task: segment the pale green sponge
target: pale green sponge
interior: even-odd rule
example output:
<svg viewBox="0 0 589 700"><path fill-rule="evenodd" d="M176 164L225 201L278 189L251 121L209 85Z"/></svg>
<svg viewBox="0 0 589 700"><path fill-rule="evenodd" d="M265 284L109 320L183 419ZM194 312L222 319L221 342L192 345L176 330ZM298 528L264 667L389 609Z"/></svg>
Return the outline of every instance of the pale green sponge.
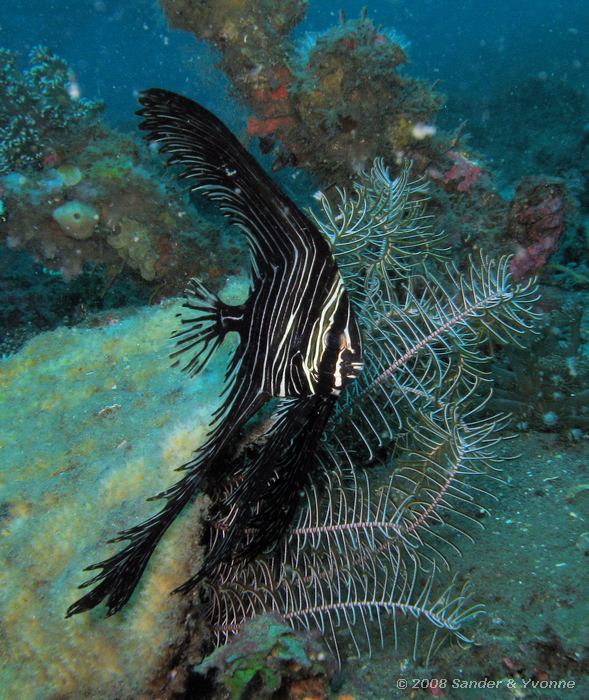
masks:
<svg viewBox="0 0 589 700"><path fill-rule="evenodd" d="M198 570L198 502L187 510L164 537L128 607L106 620L104 607L64 620L65 610L80 594L76 586L91 575L81 569L113 554L121 545L106 544L107 539L154 513L161 505L144 501L180 478L175 471L203 440L212 410L216 406L229 353L220 351L196 381L171 368L167 356L172 346L168 338L175 325L178 302L102 318L97 328L62 329L36 337L17 354L0 362L0 638L0 695L9 698L138 698L162 674L182 637L188 600L168 593Z"/></svg>
<svg viewBox="0 0 589 700"><path fill-rule="evenodd" d="M52 215L54 219L68 236L80 240L84 240L91 237L95 227L99 220L98 212L91 206L77 200L69 201L53 210Z"/></svg>

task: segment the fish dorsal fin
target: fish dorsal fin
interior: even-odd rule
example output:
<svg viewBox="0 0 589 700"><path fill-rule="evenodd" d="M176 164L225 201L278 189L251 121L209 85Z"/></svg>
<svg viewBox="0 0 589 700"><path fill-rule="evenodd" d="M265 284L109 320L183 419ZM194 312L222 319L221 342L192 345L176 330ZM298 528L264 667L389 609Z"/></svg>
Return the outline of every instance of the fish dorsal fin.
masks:
<svg viewBox="0 0 589 700"><path fill-rule="evenodd" d="M182 166L181 178L192 181L191 189L201 191L210 199L219 203L222 212L245 231L251 252L253 272L257 276L270 266L288 268L296 257L330 256L329 246L311 222L273 182L238 140L216 116L195 102L179 95L160 89L151 89L141 93L140 102L143 106L137 113L143 118L140 128L147 132L146 140L160 144L160 150L169 154L168 164Z"/></svg>
<svg viewBox="0 0 589 700"><path fill-rule="evenodd" d="M224 303L197 278L192 278L185 289L185 301L182 306L183 311L177 314L182 327L170 336L176 341L177 349L169 356L174 360L173 366L180 365L179 355L189 354L190 358L181 368L194 378L205 366L228 332L233 331L240 332L243 318L243 308L239 306L231 306Z"/></svg>

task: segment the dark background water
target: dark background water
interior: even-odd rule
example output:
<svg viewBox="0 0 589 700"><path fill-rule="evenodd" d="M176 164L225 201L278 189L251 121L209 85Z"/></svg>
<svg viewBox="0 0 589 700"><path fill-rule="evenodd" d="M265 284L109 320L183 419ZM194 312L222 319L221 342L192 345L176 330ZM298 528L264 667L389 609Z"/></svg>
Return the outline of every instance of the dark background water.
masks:
<svg viewBox="0 0 589 700"><path fill-rule="evenodd" d="M480 96L525 76L537 75L565 80L587 91L587 69L589 65L589 3L585 0L445 0L379 0L368 4L369 15L384 26L393 27L410 40L411 73L438 82L439 89L448 95L450 113L475 109ZM34 44L45 43L66 59L76 72L84 94L106 100L110 122L119 127L132 127L136 91L156 84L184 92L204 101L237 128L243 115L227 97L227 83L214 67L215 57L203 44L197 45L190 34L169 30L156 0L79 0L52 2L45 0L3 0L4 9L0 23L0 45L24 53ZM337 22L340 6L349 18L358 16L365 0L347 0L337 3L317 0L310 3L306 21L299 31L321 30Z"/></svg>

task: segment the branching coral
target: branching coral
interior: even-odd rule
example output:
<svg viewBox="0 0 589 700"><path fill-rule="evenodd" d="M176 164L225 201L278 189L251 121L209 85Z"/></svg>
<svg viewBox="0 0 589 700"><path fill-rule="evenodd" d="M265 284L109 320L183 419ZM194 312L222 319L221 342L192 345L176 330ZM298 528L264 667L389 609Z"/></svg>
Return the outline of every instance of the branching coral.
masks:
<svg viewBox="0 0 589 700"><path fill-rule="evenodd" d="M102 110L102 103L79 97L78 91L72 89L73 74L65 61L43 46L36 46L29 53L29 67L23 71L18 68L16 55L6 49L0 49L0 81L4 88L0 106L0 173L23 168L36 164L47 154L51 147L50 141L55 132L71 131L77 128L86 128Z"/></svg>
<svg viewBox="0 0 589 700"><path fill-rule="evenodd" d="M470 604L470 593L453 578L440 587L436 570L449 568L449 555L457 549L452 533L465 530L473 519L481 479L492 478L496 459L495 448L508 419L503 414L485 415L488 359L481 348L489 339L517 345L534 320L535 284L511 285L508 258L495 263L483 257L463 275L447 264L438 278L424 262L428 255L443 256L423 210L424 182L410 182L408 165L394 181L379 160L370 172L360 177L353 195L340 191L336 208L323 196L321 214L314 217L331 241L340 268L344 271L364 335L366 370L346 395L328 429L318 457L322 475L306 488L306 505L284 539L271 551L246 564L223 564L209 581L210 619L219 642L229 638L250 617L269 610L279 612L293 627L318 628L339 656L342 629L348 631L359 654L361 634L370 645L376 623L376 639L384 640L384 617L392 618L395 639L400 618L415 620L414 656L424 627L430 630L424 657L428 658L448 633L466 642L463 624L480 612L480 606ZM214 549L237 514L234 510L211 512L209 547ZM255 459L255 437L247 449ZM230 493L238 484L223 485Z"/></svg>

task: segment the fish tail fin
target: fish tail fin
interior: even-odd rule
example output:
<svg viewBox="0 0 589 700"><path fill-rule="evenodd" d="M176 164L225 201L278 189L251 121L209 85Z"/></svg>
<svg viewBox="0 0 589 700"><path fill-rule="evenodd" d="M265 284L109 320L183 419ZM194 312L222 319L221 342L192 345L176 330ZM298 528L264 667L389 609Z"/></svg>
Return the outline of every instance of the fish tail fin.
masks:
<svg viewBox="0 0 589 700"><path fill-rule="evenodd" d="M185 291L185 301L183 305L184 311L176 315L180 318L181 328L173 333L171 337L176 341L177 349L170 356L174 361L172 366L180 366L179 356L193 351L189 360L181 369L194 377L205 367L212 355L222 342L227 332L231 330L238 330L242 312L241 307L234 307L224 304L215 293L210 290L197 278L192 278Z"/></svg>
<svg viewBox="0 0 589 700"><path fill-rule="evenodd" d="M173 487L166 492L167 503L159 513L138 525L123 531L108 542L130 541L126 547L108 559L90 566L84 570L90 571L100 569L100 573L81 584L78 588L84 588L97 584L94 588L70 606L66 613L66 618L90 610L107 598L107 617L115 614L128 602L140 579L154 550L166 531L191 498L201 482L190 475L181 480Z"/></svg>

